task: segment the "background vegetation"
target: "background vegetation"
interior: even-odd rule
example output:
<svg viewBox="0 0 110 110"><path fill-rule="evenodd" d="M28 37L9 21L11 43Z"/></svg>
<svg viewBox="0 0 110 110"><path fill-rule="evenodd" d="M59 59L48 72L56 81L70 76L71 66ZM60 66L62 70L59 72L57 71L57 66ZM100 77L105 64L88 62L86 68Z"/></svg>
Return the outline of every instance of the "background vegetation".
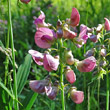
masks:
<svg viewBox="0 0 110 110"><path fill-rule="evenodd" d="M64 20L67 18L69 18L71 13L72 7L76 7L79 11L81 19L79 24L84 24L88 26L89 27L93 27L98 25L104 23L104 17L110 18L110 0L56 0L31 0L31 2L27 5L20 2L17 5L17 0L11 0L12 23L13 29L14 39L15 51L17 74L18 74L19 83L18 88L19 86L19 92L18 97L19 95L19 101L24 105L19 109L22 110L60 110L61 108L60 99L60 92L57 96L56 100L52 101L49 99L44 95L36 95L38 94L32 92L29 87L29 81L33 79L42 79L49 73L43 69L43 68L37 65L32 61L32 65L30 65L26 63L29 59L31 63L31 58L25 55L27 55L29 49L34 49L38 51L44 51L36 46L34 42L34 37L36 30L35 26L33 23L33 18L34 16L38 17L40 13L40 9L41 10L45 13L46 17L46 22L48 22L54 25L55 26L58 19ZM104 75L103 81L101 78L100 89L100 103L98 103L97 92L98 81L96 79L94 82L94 78L91 72L84 75L82 74L78 71L73 68L76 74L78 81L77 79L74 85L80 90L86 91L85 92L85 99L83 103L78 105L78 104L73 103L71 99L69 98L67 94L65 94L66 100L66 110L98 110L99 104L100 106L100 110L105 110L106 100L106 88L105 84L106 82L106 78ZM5 49L6 45L6 39L8 31L8 9L7 0L0 0L0 46L2 49L0 48L0 81L4 82L5 78L5 71L4 73L5 67L5 59L7 55L6 52L9 51ZM84 45L81 49L77 49L74 44L73 44L69 42L65 45L71 49L73 54L75 58L77 58L81 60L84 59ZM6 107L10 99L8 96L7 100L3 101L3 88L0 88L0 110L5 110L4 107L5 105ZM10 73L6 76L8 80L10 80L13 84L13 78L11 74L12 67L10 63L9 67ZM86 51L93 47L94 44L88 41L86 45ZM21 72L18 68L21 64L24 64L24 71ZM13 94L11 89L12 85L11 86L10 83L6 86L11 92ZM29 74L24 76L23 78L22 74L27 73L28 70ZM31 71L25 68L28 66L29 67L31 66ZM19 80L20 74L22 78L20 79ZM28 77L28 80L25 79L25 77ZM11 44L9 44L9 47L11 47ZM24 82L21 81L24 80Z"/></svg>

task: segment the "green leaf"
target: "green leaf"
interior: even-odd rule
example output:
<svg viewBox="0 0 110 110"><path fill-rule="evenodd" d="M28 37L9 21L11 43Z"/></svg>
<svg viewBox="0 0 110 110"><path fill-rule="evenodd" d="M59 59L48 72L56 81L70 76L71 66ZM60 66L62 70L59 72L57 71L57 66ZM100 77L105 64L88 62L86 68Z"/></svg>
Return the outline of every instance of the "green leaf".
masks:
<svg viewBox="0 0 110 110"><path fill-rule="evenodd" d="M0 81L0 85L8 94L9 95L10 95L12 99L15 99L14 95L7 89L9 88L5 88L7 87L1 82Z"/></svg>
<svg viewBox="0 0 110 110"><path fill-rule="evenodd" d="M30 110L32 106L35 101L37 96L39 95L31 90L27 95L25 99L23 100L22 105L24 106L20 107L20 110Z"/></svg>
<svg viewBox="0 0 110 110"><path fill-rule="evenodd" d="M23 61L23 65L22 63L18 69L17 76L17 85L18 89L17 87L18 94L20 94L26 82L29 75L30 70L31 66L31 59L32 59L31 55L28 54L25 58L24 63Z"/></svg>

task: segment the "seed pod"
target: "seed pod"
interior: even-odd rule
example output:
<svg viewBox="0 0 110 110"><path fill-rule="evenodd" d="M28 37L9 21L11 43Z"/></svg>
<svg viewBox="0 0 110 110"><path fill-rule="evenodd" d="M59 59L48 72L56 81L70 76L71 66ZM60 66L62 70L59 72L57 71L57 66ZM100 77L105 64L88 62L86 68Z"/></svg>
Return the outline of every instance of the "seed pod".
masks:
<svg viewBox="0 0 110 110"><path fill-rule="evenodd" d="M76 102L74 103L78 104L82 103L84 99L84 95L83 91L77 91L76 88L73 87L72 89L71 87L70 96L73 102Z"/></svg>
<svg viewBox="0 0 110 110"><path fill-rule="evenodd" d="M68 66L66 68L65 74L66 80L72 84L76 81L76 76L73 70Z"/></svg>

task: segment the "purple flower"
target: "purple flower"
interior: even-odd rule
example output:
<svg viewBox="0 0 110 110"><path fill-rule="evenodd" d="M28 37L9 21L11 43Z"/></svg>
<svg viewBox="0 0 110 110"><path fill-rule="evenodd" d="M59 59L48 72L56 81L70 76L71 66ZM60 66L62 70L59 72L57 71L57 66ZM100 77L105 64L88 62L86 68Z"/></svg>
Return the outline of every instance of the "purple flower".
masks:
<svg viewBox="0 0 110 110"><path fill-rule="evenodd" d="M41 93L45 92L45 86L48 86L49 82L49 80L47 79L43 79L45 80L36 80L30 81L29 85L30 87L34 92Z"/></svg>
<svg viewBox="0 0 110 110"><path fill-rule="evenodd" d="M80 17L80 15L77 9L76 8L72 8L72 11L70 21L70 25L74 27L79 25Z"/></svg>
<svg viewBox="0 0 110 110"><path fill-rule="evenodd" d="M41 48L50 48L52 44L53 44L55 39L56 39L56 35L53 30L50 30L52 29L41 27L43 28L39 28L36 33L35 36L35 41L36 45L40 47Z"/></svg>
<svg viewBox="0 0 110 110"><path fill-rule="evenodd" d="M87 58L82 61L77 62L77 69L81 72L88 72L92 71L95 67L96 65L96 61L95 57L91 56Z"/></svg>
<svg viewBox="0 0 110 110"><path fill-rule="evenodd" d="M58 67L59 63L59 58L55 58L49 54L44 54L44 58L43 63L45 69L50 72L50 71L55 70L56 71Z"/></svg>
<svg viewBox="0 0 110 110"><path fill-rule="evenodd" d="M33 50L29 50L28 53L32 55L33 60L39 65L43 65L43 61L44 55L41 53L37 51Z"/></svg>
<svg viewBox="0 0 110 110"><path fill-rule="evenodd" d="M45 15L43 11L40 11L41 13L39 17L37 18L35 18L34 24L36 25L36 29L40 28L41 27L48 27L49 25L50 24L46 24L45 21Z"/></svg>
<svg viewBox="0 0 110 110"><path fill-rule="evenodd" d="M77 38L76 39L77 42L76 45L78 48L82 47L86 42L88 38L87 31L87 27L83 27L83 28L79 34L79 37Z"/></svg>

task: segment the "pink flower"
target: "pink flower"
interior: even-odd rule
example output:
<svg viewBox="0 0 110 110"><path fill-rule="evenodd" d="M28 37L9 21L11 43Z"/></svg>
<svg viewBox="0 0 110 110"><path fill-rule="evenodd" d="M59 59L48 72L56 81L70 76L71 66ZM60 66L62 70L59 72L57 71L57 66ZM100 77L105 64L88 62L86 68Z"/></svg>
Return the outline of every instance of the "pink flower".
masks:
<svg viewBox="0 0 110 110"><path fill-rule="evenodd" d="M96 65L96 61L95 57L91 56L87 58L82 61L79 61L77 64L77 69L81 72L88 72L92 71L95 67Z"/></svg>
<svg viewBox="0 0 110 110"><path fill-rule="evenodd" d="M22 2L26 4L27 4L32 0L19 0Z"/></svg>
<svg viewBox="0 0 110 110"><path fill-rule="evenodd" d="M76 81L76 76L73 70L69 67L67 67L65 74L66 80L72 84Z"/></svg>
<svg viewBox="0 0 110 110"><path fill-rule="evenodd" d="M34 22L36 26L36 30L37 29L41 27L48 27L49 25L45 23L45 16L44 12L40 11L41 13L39 17L34 19L36 20Z"/></svg>
<svg viewBox="0 0 110 110"><path fill-rule="evenodd" d="M70 21L70 25L74 27L79 25L80 17L80 15L77 9L76 8L72 8L72 11Z"/></svg>
<svg viewBox="0 0 110 110"><path fill-rule="evenodd" d="M43 59L44 55L41 53L37 51L33 50L29 50L28 53L32 55L33 60L39 65L43 65Z"/></svg>
<svg viewBox="0 0 110 110"><path fill-rule="evenodd" d="M110 22L107 18L103 18L105 19L105 29L106 31L110 31Z"/></svg>
<svg viewBox="0 0 110 110"><path fill-rule="evenodd" d="M84 95L83 91L77 91L74 87L72 90L71 88L70 95L70 96L73 102L76 102L74 103L78 104L82 103L84 99Z"/></svg>
<svg viewBox="0 0 110 110"><path fill-rule="evenodd" d="M41 93L45 92L45 86L48 86L49 82L49 80L47 79L43 79L45 80L36 80L30 81L29 85L30 87L34 92Z"/></svg>
<svg viewBox="0 0 110 110"><path fill-rule="evenodd" d="M76 38L77 43L76 44L77 47L79 48L83 46L86 42L88 38L87 31L87 27L83 27L83 28L80 33L78 38Z"/></svg>
<svg viewBox="0 0 110 110"><path fill-rule="evenodd" d="M77 33L74 32L70 30L66 27L65 27L63 31L63 34L64 38L68 39L72 39L77 36Z"/></svg>
<svg viewBox="0 0 110 110"><path fill-rule="evenodd" d="M55 39L56 39L56 35L53 30L50 30L52 29L41 27L43 28L39 28L36 33L35 36L35 41L36 45L40 47L41 48L50 48L52 44L53 44Z"/></svg>
<svg viewBox="0 0 110 110"><path fill-rule="evenodd" d="M49 54L44 54L44 58L43 63L45 69L50 72L50 71L55 70L56 71L58 67L59 63L59 58L55 58Z"/></svg>

